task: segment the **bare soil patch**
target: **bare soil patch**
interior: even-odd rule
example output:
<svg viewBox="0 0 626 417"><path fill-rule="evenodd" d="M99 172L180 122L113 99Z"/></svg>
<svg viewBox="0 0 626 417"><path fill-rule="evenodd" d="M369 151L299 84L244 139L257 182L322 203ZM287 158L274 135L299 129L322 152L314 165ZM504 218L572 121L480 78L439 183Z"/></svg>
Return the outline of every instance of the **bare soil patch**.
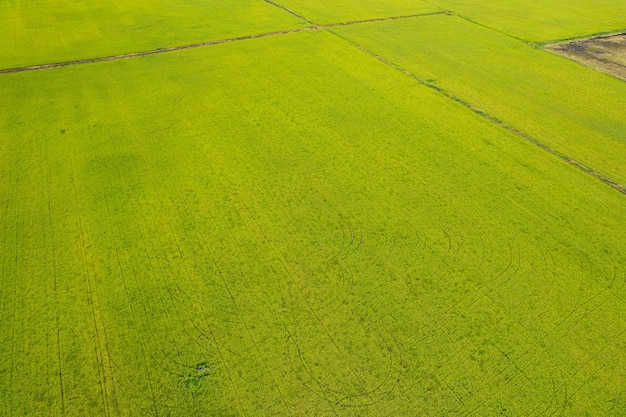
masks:
<svg viewBox="0 0 626 417"><path fill-rule="evenodd" d="M626 33L621 33L593 38L560 43L547 46L546 49L571 59L584 65L609 74L626 81Z"/></svg>

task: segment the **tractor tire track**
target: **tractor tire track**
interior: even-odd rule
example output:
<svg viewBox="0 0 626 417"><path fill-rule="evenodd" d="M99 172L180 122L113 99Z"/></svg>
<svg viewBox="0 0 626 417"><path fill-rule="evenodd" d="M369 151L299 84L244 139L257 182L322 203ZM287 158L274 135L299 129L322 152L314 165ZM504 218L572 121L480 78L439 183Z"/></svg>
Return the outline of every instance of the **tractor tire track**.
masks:
<svg viewBox="0 0 626 417"><path fill-rule="evenodd" d="M111 198L106 188L103 193L108 216L107 217L109 226L109 230L116 256L115 257L120 276L122 281L122 285L131 314L133 323L142 322L148 322L149 320L145 314L141 317L137 312L132 301L128 287L128 279L126 271L123 266L121 252L119 248L118 235L115 231L116 229L120 230L119 226L113 219L117 219L112 210ZM138 343L140 347L141 357L143 361L143 365L147 378L146 378L150 395L150 399L152 406L151 413L156 416L160 416L153 381L150 372L150 368L147 357L145 343ZM107 172L112 172L109 162L105 158L104 163ZM132 258L129 263L133 266L131 269L136 281L137 276ZM111 176L109 174L108 182L110 189L114 188ZM143 309L145 312L145 307L142 303ZM151 330L153 326L148 326ZM93 137L91 139L93 143Z"/></svg>
<svg viewBox="0 0 626 417"><path fill-rule="evenodd" d="M15 365L14 365L16 353L16 329L17 325L16 321L18 316L17 311L17 300L18 288L16 276L19 270L18 250L19 234L19 224L20 218L19 214L20 206L20 194L19 177L17 177L15 187L16 187L15 198L15 219L14 223L15 227L14 241L14 258L12 263L14 276L11 280L12 284L12 306L11 310L12 318L10 321L12 325L11 328L11 356L10 375L9 379L10 383L9 410L9 416L12 417L14 414L14 402L16 393L15 389L17 385L15 382Z"/></svg>
<svg viewBox="0 0 626 417"><path fill-rule="evenodd" d="M233 307L240 319L249 339L255 344L255 339L249 325L246 321L246 316L241 309L235 298L236 298L232 288L218 264L217 259L213 251L205 233L199 231L198 236L206 253L211 261L221 282L222 286L228 294L230 300ZM273 368L269 362L261 359L257 350L255 350L255 355L258 361L264 363L272 378L276 387L282 393L280 400L282 400L286 408L290 408L289 404L285 401L286 396L284 394L278 383L278 379L273 372ZM178 199L181 203L177 205L179 211L182 209L188 217L192 220L194 224L200 224L198 220L189 207L185 198ZM289 414L293 415L295 410L291 409ZM169 194L172 195L172 190L168 190ZM185 235L189 236L185 229ZM219 160L217 163L220 164Z"/></svg>
<svg viewBox="0 0 626 417"><path fill-rule="evenodd" d="M373 406L380 415L383 415L377 404L372 396L371 391L366 388L365 382L355 367L349 359L347 359L348 355L333 335L329 326L324 323L319 313L311 304L307 295L300 286L296 284L295 286L298 291L299 298L302 299L310 312L313 319L323 331L328 339L345 362L350 372L360 391L358 395L369 399L369 403ZM279 260L285 271L290 277L295 285L296 282L295 278L283 259L279 256ZM334 391L327 386L325 391ZM335 403L335 406L340 404L341 400ZM344 394L335 391L336 394Z"/></svg>
<svg viewBox="0 0 626 417"><path fill-rule="evenodd" d="M11 327L11 357L1 355L2 363L6 363L9 369L2 369L1 377L2 387L11 387L11 373L13 353L13 344L14 338L13 333L14 321L7 318L15 313L15 284L14 280L9 279L10 273L9 262L6 258L9 252L8 250L4 250L0 259L2 262L2 273L0 277L3 284L0 293L0 313L4 318L3 323L10 323ZM6 199L5 210L1 219L0 224L4 225L3 230L2 248L8 248L9 212L9 198ZM4 394L9 396L9 401L12 401L12 393L9 395L10 389L6 388L2 390ZM3 401L1 412L7 404ZM5 332L8 330L3 328Z"/></svg>
<svg viewBox="0 0 626 417"><path fill-rule="evenodd" d="M112 406L119 412L115 390L115 384L112 371L112 364L106 338L106 332L101 315L101 307L93 274L94 267L89 248L91 247L84 222L83 215L83 205L79 197L78 176L74 159L75 148L70 143L69 147L69 169L71 173L75 211L77 224L80 235L81 250L84 276L94 336L94 350L103 410L106 417L110 417L112 413ZM108 388L109 383L112 389Z"/></svg>
<svg viewBox="0 0 626 417"><path fill-rule="evenodd" d="M250 340L255 344L255 339L247 319L239 304L236 300L235 293L231 285L218 264L216 256L208 239L207 233L203 233L200 229L196 230L195 235L191 235L189 228L182 226L183 234L187 241L198 241L202 244L198 246L210 261L213 267L211 271L202 271L208 275L216 275L219 279L212 282L226 292L238 319L243 326ZM171 203L171 207L177 214L179 219L187 219L194 225L201 224L197 216L187 203L188 199L174 187L167 184L164 186ZM279 380L275 375L273 371L273 366L266 360L261 360L258 351L255 351L255 356L259 362L264 364L274 382L274 384L281 393L281 400L283 400L286 408L291 408L289 404L285 401L285 396L280 387ZM215 162L222 172L222 176L226 177L227 183L221 184L227 188L232 188L232 192L237 192L226 175L221 161L217 160ZM155 161L144 159L145 164L148 165L157 172L162 169ZM241 407L241 397L238 393L233 380L231 377L231 383ZM202 295L196 292L196 296L200 302ZM173 226L169 224L170 232L174 234ZM156 199L160 201L162 206L161 196L157 194ZM194 252L194 255L198 261L199 254ZM210 328L209 322L205 319L206 325ZM206 312L202 317L210 317ZM154 214L149 218L158 218ZM182 248L179 247L182 260ZM246 280L251 291L254 291ZM237 241L238 248L243 251ZM246 413L242 406L242 412ZM200 261L195 264L201 265ZM192 317L197 314L192 313ZM291 410L292 415L295 410Z"/></svg>
<svg viewBox="0 0 626 417"><path fill-rule="evenodd" d="M56 358L58 370L58 380L61 403L61 415L66 416L65 391L63 381L63 368L61 334L59 289L59 278L57 268L58 262L54 243L55 239L55 235L54 219L52 207L51 182L51 177L49 148L46 143L44 146L44 165L46 168L46 174L47 220L48 224L43 227L44 242L50 242L49 247L52 248L46 252L50 254L51 259L50 263L53 281L53 295L54 315L56 331ZM49 233L45 232L49 229Z"/></svg>
<svg viewBox="0 0 626 417"><path fill-rule="evenodd" d="M140 281L139 276L141 269L134 258L128 258L122 261L122 257L114 230L124 230L122 224L118 221L114 225L112 219L116 218L110 208L110 199L105 189L105 198L109 212L110 229L113 239L118 261L118 266L124 280L124 287L127 300L133 316L138 323L147 323L147 338L152 341L163 358L157 358L157 354L146 349L145 343L140 342L145 371L147 376L149 393L145 397L152 405L151 412L155 415L161 414L159 410L177 408L171 402L160 400L156 392L150 370L155 364L164 372L174 376L180 376L180 368L190 367L182 358L181 350L176 339L167 342L173 344L176 352L173 357L164 349L162 341L155 333L154 329L158 328L151 319L148 306L150 302L143 299L139 301L131 301L130 292L126 284L126 273L122 266L123 263L131 266L131 271L136 283ZM152 205L146 205L146 215L142 216L143 222L143 230L138 232L142 237L137 241L141 243L141 248L150 265L150 270L155 278L162 276L155 267L153 256L151 256L147 244L150 240L148 231L159 229L156 225L149 226L145 219L152 219L160 217ZM162 280L163 286L167 287L172 308L182 303L175 303L167 281ZM176 314L176 320L181 323L181 327L190 340L194 339L186 329L180 314ZM166 253L160 241L161 250L151 253ZM113 172L105 160L106 172ZM165 297L159 292L161 303L165 303ZM109 184L112 190L114 186L109 175ZM171 265L168 264L172 278L175 275L171 269ZM178 405L182 405L186 400L181 398ZM166 309L164 313L167 317L171 316ZM175 369L168 365L172 363L176 365ZM137 386L137 382L131 382L131 386ZM206 347L199 345L203 351ZM148 365L149 360L153 366ZM144 159L144 165L148 162ZM145 411L145 407L139 406ZM125 186L130 185L125 182ZM137 308L132 307L137 304Z"/></svg>
<svg viewBox="0 0 626 417"><path fill-rule="evenodd" d="M292 286L298 290L300 298L304 299L312 314L317 317L316 310L311 306L308 298L301 287L277 248L273 245L261 226L255 218L250 208L244 203L243 199L239 194L235 185L226 174L224 168L220 164L223 175L230 186L237 196L237 205L241 206L241 211L245 213L251 223L255 228L258 234L262 239L269 252L272 254L272 258L277 260L281 268L289 279L289 284L291 284L286 290L289 294L289 299L293 300L295 297L292 291ZM337 405L332 399L328 397L326 392L320 384L319 380L315 377L307 362L303 357L300 345L298 342L297 330L295 327L292 333L288 331L288 338L294 341L301 363L318 385L319 391L314 390L302 381L304 387L326 401L332 413L338 415L336 409ZM295 303L291 301L292 311L292 320L294 324L299 321L293 308ZM259 183L256 187L260 187Z"/></svg>
<svg viewBox="0 0 626 417"><path fill-rule="evenodd" d="M287 267L282 257L279 252L271 242L267 235L263 230L259 223L255 218L252 210L245 203L236 186L228 175L221 160L217 159L215 160L224 180L224 186L228 187L235 195L238 208L242 214L245 214L251 224L256 230L258 235L262 237L264 243L268 250L272 253L272 257L278 260L283 270L291 280L291 284L297 287L301 290L297 283L295 278ZM320 392L309 390L326 401L331 407L333 414L337 415L336 406L326 395L320 385ZM284 326L289 339L297 340L296 328L293 333L288 330L289 327L285 321L281 320L282 325ZM274 311L278 317L284 317L284 312L278 311L270 305L263 303L269 307L270 311ZM296 324L297 320L293 308L294 304L292 301L292 322ZM290 287L288 288L289 298L293 300L294 297ZM303 357L299 346L296 341L299 357ZM285 397L285 404L288 408L292 408L287 402ZM263 188L255 181L255 185L260 189ZM284 291L281 295L284 299ZM269 365L267 369L273 369ZM303 383L306 388L310 388ZM313 378L318 383L317 379Z"/></svg>
<svg viewBox="0 0 626 417"><path fill-rule="evenodd" d="M230 368L231 367L218 340L212 325L206 318L211 316L207 312L202 301L202 297L199 293L194 282L192 271L189 265L177 235L176 230L167 216L164 219L168 228L177 253L180 260L185 271L185 275L193 293L193 297L189 296L181 287L177 279L173 279L180 293L186 295L189 300L189 305L197 305L201 314L190 314L191 317L202 317L208 331L202 330L196 320L191 319L190 321L197 331L201 335L207 340L211 342L222 364L225 366L227 378L237 403L244 416L246 415L245 410L241 401L242 396L239 393L238 387L235 383L233 372ZM164 207L161 197L157 192L156 197L160 206Z"/></svg>
<svg viewBox="0 0 626 417"><path fill-rule="evenodd" d="M15 200L13 228L14 233L12 235L14 240L11 245L5 243L5 247L13 246L13 257L8 259L2 264L10 265L8 275L12 290L10 315L11 331L10 343L11 349L9 372L9 380L10 384L9 395L9 416L11 417L15 415L16 400L15 395L20 392L17 388L22 384L16 383L16 368L20 362L16 357L19 353L17 349L18 328L18 317L23 316L18 313L17 307L18 299L18 295L24 292L18 290L19 284L24 282L19 273L22 268L20 256L20 240L24 238L24 232L25 226L23 216L20 215L23 208L21 197L22 184L20 182L20 174L28 171L24 168L27 159L27 155L31 155L33 143L29 139L28 146L23 153L16 152L17 158L15 170L17 174L15 180L13 202ZM11 226L5 229L5 242L11 230ZM21 144L23 137L18 137L15 142ZM5 252L10 253L9 249Z"/></svg>

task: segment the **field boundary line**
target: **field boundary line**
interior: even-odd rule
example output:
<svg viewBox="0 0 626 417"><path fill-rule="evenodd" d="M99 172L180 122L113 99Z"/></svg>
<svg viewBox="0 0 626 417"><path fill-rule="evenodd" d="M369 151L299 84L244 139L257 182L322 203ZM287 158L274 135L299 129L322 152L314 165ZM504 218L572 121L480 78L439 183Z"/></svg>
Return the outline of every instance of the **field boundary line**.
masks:
<svg viewBox="0 0 626 417"><path fill-rule="evenodd" d="M531 44L540 48L544 49L551 46L556 46L560 44L564 44L574 42L578 42L599 39L604 39L613 37L617 36L626 35L626 27L624 28L615 30L598 32L584 35L580 36L576 36L564 38L555 39L543 41L531 42Z"/></svg>
<svg viewBox="0 0 626 417"><path fill-rule="evenodd" d="M433 7L440 9L444 13L448 15L457 17L470 23L484 28L490 30L494 31L500 34L517 40L527 44L533 43L529 41L499 29L497 29L486 24L477 21L471 18L458 13L453 10L443 8L429 1L424 0L423 2Z"/></svg>
<svg viewBox="0 0 626 417"><path fill-rule="evenodd" d="M374 23L390 21L411 19L421 17L426 17L436 15L450 15L449 11L435 11L409 15L405 15L385 17L368 19L353 21L335 23L323 25L319 26L320 29L330 29L338 27L349 26L361 24Z"/></svg>
<svg viewBox="0 0 626 417"><path fill-rule="evenodd" d="M280 9L294 16L299 19L304 21L312 25L317 26L314 22L301 15L285 6L277 3L271 0L262 0L266 3L270 4L270 5Z"/></svg>
<svg viewBox="0 0 626 417"><path fill-rule="evenodd" d="M444 11L410 15L388 17L336 23L324 25L318 25L273 2L265 0L269 3L288 12L310 24L310 26L236 37L182 45L130 53L72 60L51 63L30 65L18 67L0 69L0 74L16 73L57 68L71 66L104 62L141 57L217 45L289 34L310 31L319 31L326 30L337 27L349 26L370 23L423 17L440 14L447 14Z"/></svg>
<svg viewBox="0 0 626 417"><path fill-rule="evenodd" d="M131 53L73 60L45 64L41 64L11 68L4 69L0 69L0 74L23 72L86 64L103 62L134 58L196 48L241 41L293 33L318 29L313 27L305 27L303 28L298 28L253 35L216 40L157 49Z"/></svg>
<svg viewBox="0 0 626 417"><path fill-rule="evenodd" d="M57 266L58 262L56 254L56 246L54 245L55 237L55 224L53 220L53 214L52 203L50 162L49 148L46 143L43 151L46 168L47 216L46 220L49 230L46 234L46 227L43 228L44 232L44 242L50 240L52 243L50 253L50 263L53 280L54 306L54 310L56 329L56 358L58 369L58 379L60 391L61 407L61 416L67 416L65 400L65 390L63 382L63 367L61 333L61 321L60 317L61 313L59 290L59 278L57 270Z"/></svg>
<svg viewBox="0 0 626 417"><path fill-rule="evenodd" d="M499 29L497 29L486 24L477 21L469 17L462 15L450 10L446 10L450 16L454 16L466 21L471 24L493 31L499 34L516 40L521 42L525 44L532 44L532 42Z"/></svg>
<svg viewBox="0 0 626 417"><path fill-rule="evenodd" d="M422 85L438 93L462 106L488 121L516 136L555 156L568 164L597 179L626 196L626 184L621 184L604 174L551 147L544 143L508 124L502 120L475 106L469 102L422 78L396 64L395 63L350 39L345 37L334 31L327 29L329 32L342 39L354 47L364 52L390 67L413 79Z"/></svg>

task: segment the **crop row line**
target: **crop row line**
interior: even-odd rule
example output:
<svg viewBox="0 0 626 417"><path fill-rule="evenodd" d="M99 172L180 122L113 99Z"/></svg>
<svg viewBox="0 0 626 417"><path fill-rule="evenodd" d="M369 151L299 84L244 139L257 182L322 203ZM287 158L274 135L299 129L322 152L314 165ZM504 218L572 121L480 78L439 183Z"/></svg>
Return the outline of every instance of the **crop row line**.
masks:
<svg viewBox="0 0 626 417"><path fill-rule="evenodd" d="M77 224L80 235L82 262L86 293L89 306L92 329L94 353L103 411L106 417L112 417L114 407L118 416L119 414L115 382L113 376L112 367L105 326L102 320L100 300L97 285L94 279L93 262L89 249L91 243L87 228L84 222L83 206L79 198L79 181L74 160L74 149L69 151L70 170L72 174L73 196Z"/></svg>
<svg viewBox="0 0 626 417"><path fill-rule="evenodd" d="M306 22L312 25L317 26L314 22L301 15L285 6L277 3L271 0L264 0L265 2L290 14L297 18Z"/></svg>
<svg viewBox="0 0 626 417"><path fill-rule="evenodd" d="M66 417L66 407L65 392L63 380L63 364L61 334L61 308L59 275L57 269L58 261L54 241L56 237L56 230L53 218L51 176L49 146L44 146L43 157L46 168L46 187L45 187L47 199L45 206L47 206L47 227L42 228L43 232L44 242L52 248L50 251L50 265L53 281L53 294L54 314L56 329L56 359L58 370L58 380L61 405L61 415ZM49 227L49 233L45 232Z"/></svg>
<svg viewBox="0 0 626 417"><path fill-rule="evenodd" d="M112 61L124 59L135 58L178 51L236 42L270 37L295 33L310 31L326 30L338 27L386 21L408 19L440 14L446 14L447 12L442 11L421 14L407 15L337 23L325 25L318 25L298 15L295 15L312 26L263 33L196 43L131 53L73 60L51 63L10 68L0 69L0 74L16 73L23 72L56 68L78 65ZM284 8L276 4L271 3L277 7ZM290 10L286 9L285 10L293 14Z"/></svg>

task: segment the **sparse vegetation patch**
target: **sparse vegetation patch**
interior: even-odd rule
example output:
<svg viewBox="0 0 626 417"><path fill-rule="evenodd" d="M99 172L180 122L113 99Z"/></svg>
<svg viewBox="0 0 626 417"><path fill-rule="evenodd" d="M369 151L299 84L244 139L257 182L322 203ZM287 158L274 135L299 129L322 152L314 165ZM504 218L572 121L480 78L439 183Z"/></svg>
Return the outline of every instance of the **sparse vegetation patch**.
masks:
<svg viewBox="0 0 626 417"><path fill-rule="evenodd" d="M604 36L549 45L545 48L567 57L584 65L612 75L626 81L626 34L621 33L617 34Z"/></svg>

